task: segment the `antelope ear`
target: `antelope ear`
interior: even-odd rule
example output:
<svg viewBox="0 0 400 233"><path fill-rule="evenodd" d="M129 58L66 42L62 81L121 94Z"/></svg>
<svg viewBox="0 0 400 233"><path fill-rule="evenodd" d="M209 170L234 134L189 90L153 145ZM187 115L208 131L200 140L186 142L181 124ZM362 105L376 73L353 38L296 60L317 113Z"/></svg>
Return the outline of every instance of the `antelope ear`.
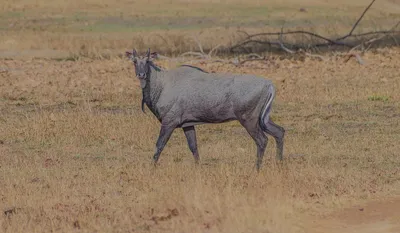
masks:
<svg viewBox="0 0 400 233"><path fill-rule="evenodd" d="M158 53L156 52L152 52L150 55L151 60L152 59L154 59L158 58Z"/></svg>
<svg viewBox="0 0 400 233"><path fill-rule="evenodd" d="M150 49L149 47L146 55L149 60L150 58L150 54L151 56Z"/></svg>
<svg viewBox="0 0 400 233"><path fill-rule="evenodd" d="M126 51L125 54L128 58L132 59L133 57L133 53L128 51Z"/></svg>

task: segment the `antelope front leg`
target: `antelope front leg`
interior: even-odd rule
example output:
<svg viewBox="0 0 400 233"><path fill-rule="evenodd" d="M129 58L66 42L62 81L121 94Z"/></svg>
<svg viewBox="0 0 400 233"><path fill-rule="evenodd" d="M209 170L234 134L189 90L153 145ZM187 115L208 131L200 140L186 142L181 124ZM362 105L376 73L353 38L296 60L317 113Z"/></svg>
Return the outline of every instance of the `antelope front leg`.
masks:
<svg viewBox="0 0 400 233"><path fill-rule="evenodd" d="M153 157L154 166L155 165L156 165L158 161L160 155L168 141L173 132L175 128L175 126L166 125L162 125L161 128L160 132L156 145L156 151Z"/></svg>

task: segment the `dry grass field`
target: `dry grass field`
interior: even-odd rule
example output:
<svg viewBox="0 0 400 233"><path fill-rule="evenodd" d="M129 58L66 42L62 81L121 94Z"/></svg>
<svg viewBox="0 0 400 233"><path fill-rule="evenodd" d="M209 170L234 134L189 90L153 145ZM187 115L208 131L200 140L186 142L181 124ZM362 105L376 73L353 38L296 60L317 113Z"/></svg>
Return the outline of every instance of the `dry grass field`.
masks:
<svg viewBox="0 0 400 233"><path fill-rule="evenodd" d="M346 32L368 2L357 0L350 3L346 1L288 0L284 4L278 1L214 1L208 0L186 1L60 1L4 0L0 9L0 232L260 232L273 233L400 232L400 120L400 48L385 48L369 51L362 55L365 65L359 65L353 58L346 62L344 57L327 53L324 61L309 57L294 59L272 54L267 60L248 62L238 67L226 64L194 61L190 63L213 72L250 73L271 79L277 87L277 96L273 106L272 119L286 129L284 160L280 165L275 160L275 142L270 138L261 173L255 171L256 147L246 131L237 122L197 126L200 160L199 166L195 165L182 130L176 130L160 157L160 164L156 169L150 164L159 130L159 123L147 108L145 114L140 111L141 91L131 63L114 55L101 60L101 54L115 55L133 47L140 49L151 47L170 54L195 49L197 45L189 39L191 35L198 35L206 49L221 43L229 44L235 42L238 28L254 31L278 29L284 19L293 14L301 7L308 9L306 15L296 14L296 19L289 22L294 28L298 24L330 34ZM360 30L385 26L374 22L383 22L400 17L398 0L377 1ZM166 69L180 65L178 61L160 59L155 62ZM264 20L272 23L264 27ZM328 29L324 23L333 23Z"/></svg>
<svg viewBox="0 0 400 233"><path fill-rule="evenodd" d="M1 72L0 151L0 208L14 212L0 217L1 229L7 232L73 231L79 229L84 232L313 232L322 219L328 219L333 212L349 206L398 196L400 192L400 138L399 49L384 49L377 52L365 54L366 66L360 66L354 59L345 64L342 59L332 59L325 62L307 59L301 61L272 59L267 62L250 62L239 68L232 65L210 64L197 64L210 71L254 73L272 79L277 86L278 92L272 117L287 129L284 163L279 167L274 160L274 141L270 140L263 168L259 175L255 171L255 146L245 130L235 122L218 125L206 125L198 127L199 148L202 161L199 166L195 166L181 130L175 131L160 159L160 166L155 169L150 164L160 125L150 113L146 115L140 111L140 91L130 62L122 59L101 60L59 61L47 59L19 60L1 60L1 66L8 69ZM327 231L328 223L319 227ZM168 66L166 62L160 61L159 65Z"/></svg>

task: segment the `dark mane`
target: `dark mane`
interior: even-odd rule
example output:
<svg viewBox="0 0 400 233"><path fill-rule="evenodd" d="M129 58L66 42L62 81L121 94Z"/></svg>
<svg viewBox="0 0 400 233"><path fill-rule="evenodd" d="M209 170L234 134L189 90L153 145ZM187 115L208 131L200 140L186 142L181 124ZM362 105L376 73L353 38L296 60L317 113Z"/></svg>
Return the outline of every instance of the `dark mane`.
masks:
<svg viewBox="0 0 400 233"><path fill-rule="evenodd" d="M156 71L160 71L164 70L162 69L156 65L151 61L149 62L151 67L153 67Z"/></svg>
<svg viewBox="0 0 400 233"><path fill-rule="evenodd" d="M144 108L145 102L145 94L146 93L142 92L142 97L141 106L142 112L146 113L145 112L145 106ZM150 66L154 68L157 72L163 71L163 69L162 69L155 64L151 61L149 61Z"/></svg>
<svg viewBox="0 0 400 233"><path fill-rule="evenodd" d="M196 69L205 73L209 73L206 71L205 71L202 69L198 67L190 65L181 65L181 68L183 66L190 67Z"/></svg>

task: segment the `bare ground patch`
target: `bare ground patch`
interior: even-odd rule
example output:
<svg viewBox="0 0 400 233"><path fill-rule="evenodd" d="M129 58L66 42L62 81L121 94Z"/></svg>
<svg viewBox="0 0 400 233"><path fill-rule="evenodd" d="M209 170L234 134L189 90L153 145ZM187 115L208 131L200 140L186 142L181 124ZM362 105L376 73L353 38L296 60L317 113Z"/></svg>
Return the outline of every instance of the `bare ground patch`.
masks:
<svg viewBox="0 0 400 233"><path fill-rule="evenodd" d="M400 231L400 219L398 215L398 210L400 207L399 197L382 200L378 200L366 202L336 211L317 220L314 220L315 226L311 232L355 232L353 233L362 232L373 232L392 233Z"/></svg>

